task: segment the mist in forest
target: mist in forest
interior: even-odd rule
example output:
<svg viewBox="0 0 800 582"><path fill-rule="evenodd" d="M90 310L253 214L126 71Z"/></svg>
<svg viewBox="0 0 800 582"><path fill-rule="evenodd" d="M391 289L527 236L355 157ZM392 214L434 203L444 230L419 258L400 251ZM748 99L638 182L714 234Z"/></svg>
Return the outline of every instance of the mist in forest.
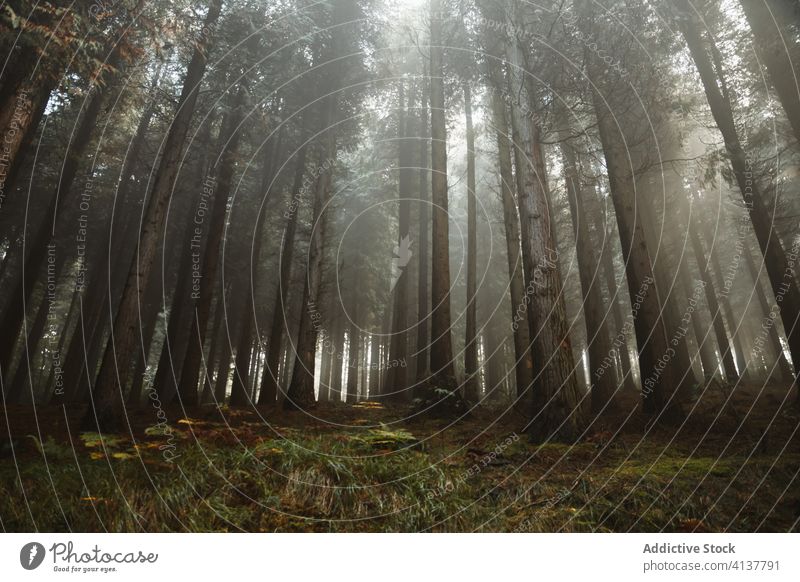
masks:
<svg viewBox="0 0 800 582"><path fill-rule="evenodd" d="M127 0L87 2L8 0L0 6L0 368L4 430L0 431L0 522L5 530L156 531L797 531L800 332L800 6L794 0L538 0Z"/></svg>

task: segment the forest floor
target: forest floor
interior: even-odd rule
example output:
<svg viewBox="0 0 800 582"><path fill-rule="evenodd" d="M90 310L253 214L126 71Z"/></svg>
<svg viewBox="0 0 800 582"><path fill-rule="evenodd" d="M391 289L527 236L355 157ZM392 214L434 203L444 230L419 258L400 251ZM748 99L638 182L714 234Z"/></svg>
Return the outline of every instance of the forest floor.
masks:
<svg viewBox="0 0 800 582"><path fill-rule="evenodd" d="M457 422L413 416L409 408L370 402L320 405L312 414L212 407L166 412L173 422L159 424L155 408L130 413L130 435L102 435L76 432L83 408L8 406L0 416L0 525L4 531L497 531L505 532L574 531L797 531L800 514L800 421L784 387L737 389L731 400L721 390L696 403L681 427L648 426L632 395L617 415L595 424L577 444L532 444L521 431L522 421L511 411L480 409Z"/></svg>

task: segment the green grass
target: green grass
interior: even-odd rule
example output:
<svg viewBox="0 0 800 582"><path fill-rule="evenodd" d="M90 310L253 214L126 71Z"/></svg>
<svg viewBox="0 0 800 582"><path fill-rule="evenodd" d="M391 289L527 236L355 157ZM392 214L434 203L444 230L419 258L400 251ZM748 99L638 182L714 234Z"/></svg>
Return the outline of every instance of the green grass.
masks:
<svg viewBox="0 0 800 582"><path fill-rule="evenodd" d="M728 456L719 460L707 452L686 458L686 452L655 445L599 447L593 444L535 446L522 437L504 448L490 464L480 455L508 437L508 432L485 436L480 451L467 451L459 438L426 441L414 435L415 428L341 428L309 436L303 431L286 429L287 439L266 438L246 423L232 432L218 424L189 423L197 438L182 425L175 425L174 462L166 462L160 449L167 441L157 435L145 436L135 449L125 438L85 434L72 446L50 440L21 449L18 471L9 457L0 464L0 515L5 531L612 531L749 531L756 529L787 531L797 518L798 497L796 485L783 492L800 468L800 454L783 454L777 462L771 457Z"/></svg>

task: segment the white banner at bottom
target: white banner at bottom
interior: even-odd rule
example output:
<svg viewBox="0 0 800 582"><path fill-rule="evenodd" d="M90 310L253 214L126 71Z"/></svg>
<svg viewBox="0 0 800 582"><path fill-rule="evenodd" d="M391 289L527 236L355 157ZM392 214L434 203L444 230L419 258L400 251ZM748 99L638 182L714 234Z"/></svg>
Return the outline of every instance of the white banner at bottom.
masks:
<svg viewBox="0 0 800 582"><path fill-rule="evenodd" d="M567 579L632 580L800 580L799 536L788 534L239 534L217 534L3 534L0 538L0 580L88 580L131 581L180 579L221 582L259 574L259 579L406 582L413 580L485 581L490 580L531 580L564 575Z"/></svg>

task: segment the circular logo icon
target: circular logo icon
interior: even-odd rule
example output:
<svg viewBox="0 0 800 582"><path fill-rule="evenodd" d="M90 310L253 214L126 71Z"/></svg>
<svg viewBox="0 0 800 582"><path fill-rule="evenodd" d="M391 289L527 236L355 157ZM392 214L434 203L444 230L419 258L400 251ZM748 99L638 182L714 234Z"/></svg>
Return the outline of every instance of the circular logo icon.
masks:
<svg viewBox="0 0 800 582"><path fill-rule="evenodd" d="M43 545L37 542L30 542L23 546L20 552L20 562L23 568L27 570L33 570L40 566L45 557L45 549Z"/></svg>

